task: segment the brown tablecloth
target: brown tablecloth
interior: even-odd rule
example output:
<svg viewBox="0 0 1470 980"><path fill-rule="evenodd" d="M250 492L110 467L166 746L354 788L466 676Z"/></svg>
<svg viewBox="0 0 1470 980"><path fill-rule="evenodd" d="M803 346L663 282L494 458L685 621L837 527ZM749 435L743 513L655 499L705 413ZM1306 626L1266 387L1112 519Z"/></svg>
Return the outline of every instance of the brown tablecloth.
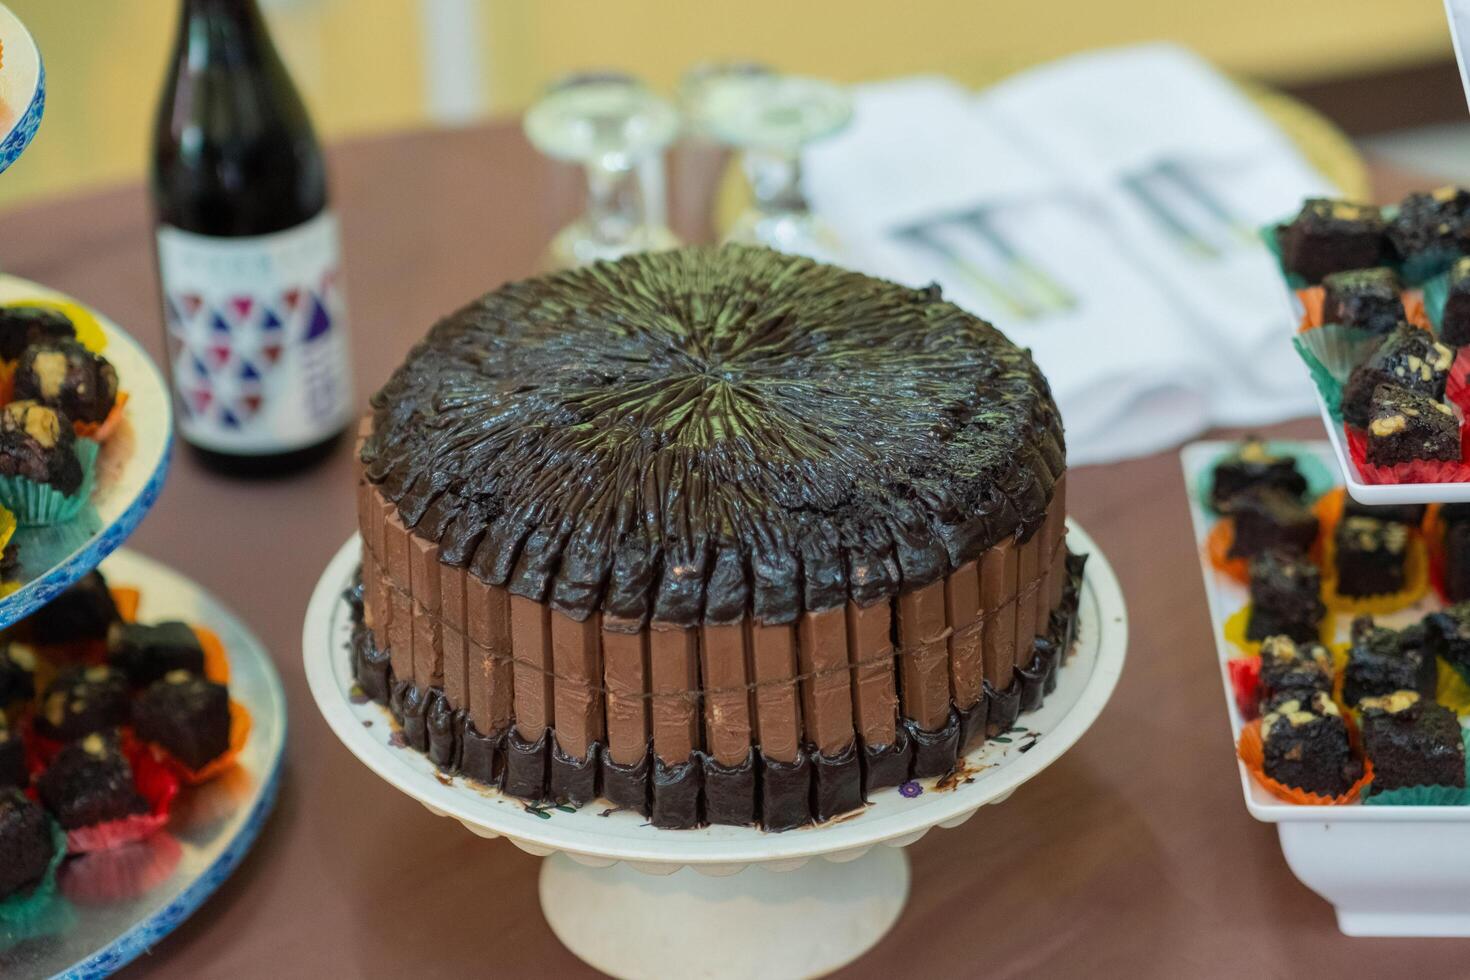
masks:
<svg viewBox="0 0 1470 980"><path fill-rule="evenodd" d="M890 935L843 975L1358 976L1462 973L1466 946L1450 941L1354 940L1338 934L1331 910L1287 870L1272 827L1251 820L1243 807L1177 457L1171 452L1123 464L1077 469L1068 482L1072 513L1105 549L1122 582L1133 626L1128 665L1111 704L1092 730L1065 756L1002 805L988 808L957 830L936 830L909 849L914 872L911 902ZM392 790L347 753L321 721L304 683L299 636L307 598L326 562L354 528L350 449L345 443L330 463L303 477L274 483L239 483L208 475L181 453L159 504L129 545L175 566L224 599L267 641L286 684L292 728L279 809L239 871L195 916L128 972L148 976L345 976L584 975L591 972L557 942L538 911L535 859L502 841L486 842ZM355 362L362 397L376 387L435 318L504 280L531 273L545 241L576 209L577 176L539 161L510 124L459 131L413 133L341 145L332 151L335 200L343 222ZM73 293L133 331L157 358L162 336L144 191L130 185L0 216L0 269ZM676 160L673 173L681 231L699 234L710 168ZM1380 190L1389 198L1415 182L1380 169ZM1320 437L1320 424L1302 420L1278 431Z"/></svg>

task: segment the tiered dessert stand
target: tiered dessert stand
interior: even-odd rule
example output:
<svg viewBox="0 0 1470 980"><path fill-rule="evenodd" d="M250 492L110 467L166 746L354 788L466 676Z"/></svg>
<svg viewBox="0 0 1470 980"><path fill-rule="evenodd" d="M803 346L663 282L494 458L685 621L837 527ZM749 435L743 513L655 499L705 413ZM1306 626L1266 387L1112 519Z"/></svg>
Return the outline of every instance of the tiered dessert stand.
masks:
<svg viewBox="0 0 1470 980"><path fill-rule="evenodd" d="M231 696L249 709L255 725L236 769L180 798L167 829L143 844L72 860L62 866L58 881L60 897L45 927L22 938L0 927L0 975L92 977L107 974L144 952L196 910L235 869L256 838L275 801L285 737L285 702L280 680L264 648L227 609L184 577L146 558L119 548L157 500L168 469L172 446L172 410L166 386L153 362L132 337L93 310L108 341L104 353L118 371L121 390L128 392L125 421L99 453L96 485L89 505L71 522L53 527L19 528L14 536L20 547L20 587L0 600L0 628L16 623L99 565L112 582L140 588L144 621L177 619L206 626L219 635L231 660ZM70 298L14 276L0 276L0 303L40 299L72 303ZM0 32L7 11L0 7ZM7 39L3 57L12 53Z"/></svg>
<svg viewBox="0 0 1470 980"><path fill-rule="evenodd" d="M579 810L528 806L517 799L442 778L425 755L392 746L383 719L385 710L374 703L354 704L349 648L351 618L345 595L360 560L360 539L350 539L327 567L309 604L303 641L307 679L322 715L349 750L383 779L439 815L452 817L481 837L505 837L524 851L544 857L539 888L543 913L558 936L580 959L620 977L797 977L823 974L857 958L880 939L900 914L907 898L910 871L902 849L935 827L957 827L986 804L1001 802L1075 743L1102 711L1121 673L1127 642L1126 615L1119 586L1104 556L1081 529L1069 523L1069 545L1090 555L1081 597L1079 645L1059 674L1059 685L1040 710L1020 716L1023 728L1008 745L994 741L967 757L960 780L925 780L877 793L866 810L820 826L777 834L736 826L672 832L651 827L637 813L607 811L595 804Z"/></svg>
<svg viewBox="0 0 1470 980"><path fill-rule="evenodd" d="M8 168L21 154L32 140L40 124L45 104L45 70L38 48L23 24L5 5L0 4L0 173Z"/></svg>

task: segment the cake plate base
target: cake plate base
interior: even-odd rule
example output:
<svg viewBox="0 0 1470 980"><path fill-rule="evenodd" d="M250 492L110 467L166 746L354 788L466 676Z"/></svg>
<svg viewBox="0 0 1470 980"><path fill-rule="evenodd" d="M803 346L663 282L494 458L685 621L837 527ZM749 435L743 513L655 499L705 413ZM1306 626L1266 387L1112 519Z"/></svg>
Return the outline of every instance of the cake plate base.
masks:
<svg viewBox="0 0 1470 980"><path fill-rule="evenodd" d="M322 716L350 752L392 786L484 838L505 837L523 851L548 858L540 879L543 913L568 948L592 965L617 976L802 977L827 972L858 957L880 939L899 914L907 896L907 864L900 851L935 827L956 828L987 804L1002 802L1071 747L1101 714L1121 673L1127 642L1126 614L1117 580L1102 553L1081 529L1069 521L1069 546L1090 556L1080 597L1078 643L1058 676L1057 687L1038 710L1022 714L1014 731L969 753L957 778L919 780L874 793L866 808L818 826L771 834L752 827L713 826L681 831L659 830L636 813L594 804L583 808L535 806L438 771L427 756L396 745L381 705L354 702L350 656L351 614L345 596L361 557L356 535L345 544L323 574L308 607L302 640L307 680Z"/></svg>
<svg viewBox="0 0 1470 980"><path fill-rule="evenodd" d="M601 868L582 866L560 852L544 859L540 875L540 905L554 933L579 958L611 976L630 978L679 976L688 978L809 977L829 973L861 956L887 933L906 904L910 878L907 858L899 848L876 848L845 864L815 860L794 871L776 872L755 865L723 878L703 875L687 867L659 877L619 864Z"/></svg>

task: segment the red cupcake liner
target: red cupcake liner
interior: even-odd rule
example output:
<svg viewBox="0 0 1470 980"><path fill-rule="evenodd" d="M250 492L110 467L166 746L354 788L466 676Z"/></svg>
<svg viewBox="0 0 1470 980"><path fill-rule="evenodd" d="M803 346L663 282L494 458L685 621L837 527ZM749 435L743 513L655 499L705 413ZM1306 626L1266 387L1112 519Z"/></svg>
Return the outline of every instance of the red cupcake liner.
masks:
<svg viewBox="0 0 1470 980"><path fill-rule="evenodd" d="M180 788L178 778L139 744L131 743L125 749L133 770L136 790L149 806L149 812L67 831L68 854L83 854L111 849L147 839L162 830L168 823L172 806Z"/></svg>
<svg viewBox="0 0 1470 980"><path fill-rule="evenodd" d="M1261 659L1257 656L1231 658L1227 663L1227 669L1236 705L1243 718L1247 720L1255 719L1259 712L1260 679Z"/></svg>
<svg viewBox="0 0 1470 980"><path fill-rule="evenodd" d="M1460 348L1451 366L1446 382L1445 398L1458 407L1464 416L1470 417L1470 346Z"/></svg>
<svg viewBox="0 0 1470 980"><path fill-rule="evenodd" d="M1460 461L1414 460L1389 466L1371 465L1367 460L1367 437L1364 431L1348 425L1343 426L1351 458L1365 482L1369 484L1457 483L1470 481L1470 442L1467 438L1466 426L1462 423L1460 429L1462 455Z"/></svg>

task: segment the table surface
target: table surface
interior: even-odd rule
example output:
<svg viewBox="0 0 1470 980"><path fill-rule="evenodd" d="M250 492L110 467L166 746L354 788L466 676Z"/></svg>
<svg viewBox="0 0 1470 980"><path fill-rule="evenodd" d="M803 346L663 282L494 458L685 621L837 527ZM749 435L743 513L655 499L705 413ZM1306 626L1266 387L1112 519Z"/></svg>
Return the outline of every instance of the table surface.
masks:
<svg viewBox="0 0 1470 980"><path fill-rule="evenodd" d="M1125 463L1072 470L1068 485L1072 515L1098 540L1120 577L1133 622L1129 664L1107 711L1078 745L1003 805L987 808L959 829L935 831L909 849L914 871L911 901L893 931L842 976L973 975L981 963L991 976L1087 973L1097 976L1284 975L1292 966L1316 974L1456 973L1466 948L1452 941L1352 940L1338 933L1331 909L1286 869L1273 827L1255 822L1243 807L1177 456L1173 451ZM292 727L281 804L255 850L214 898L128 974L170 977L276 975L334 976L591 975L558 941L539 914L536 859L501 841L482 841L383 784L338 743L312 705L301 665L300 632L309 593L329 558L355 527L350 448L344 443L328 463L305 476L273 483L239 483L210 475L182 453L159 503L129 545L190 575L233 607L271 648L286 685ZM532 273L544 243L577 209L577 175L539 160L511 124L406 134L341 144L330 151L335 201L342 221L356 373L364 401L434 319L503 281ZM132 185L0 215L0 267L83 298L131 330L158 358L162 334L144 191ZM671 168L676 228L699 237L711 187L712 160L676 157ZM1379 195L1387 200L1426 182L1375 167ZM1320 422L1303 420L1275 428L1282 435L1321 436Z"/></svg>

